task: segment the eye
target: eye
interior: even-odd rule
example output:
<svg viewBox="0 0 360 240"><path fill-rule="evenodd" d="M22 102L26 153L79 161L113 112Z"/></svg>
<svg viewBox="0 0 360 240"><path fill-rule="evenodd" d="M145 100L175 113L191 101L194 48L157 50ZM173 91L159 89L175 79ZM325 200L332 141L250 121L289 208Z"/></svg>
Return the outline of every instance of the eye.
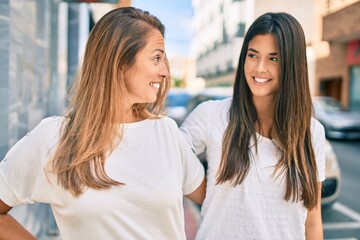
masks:
<svg viewBox="0 0 360 240"><path fill-rule="evenodd" d="M276 62L278 62L279 61L278 57L270 57L270 60Z"/></svg>
<svg viewBox="0 0 360 240"><path fill-rule="evenodd" d="M155 56L154 59L155 62L159 63L161 61L161 57L159 56Z"/></svg>
<svg viewBox="0 0 360 240"><path fill-rule="evenodd" d="M251 53L250 54L249 52L248 57L252 58L256 58L256 55L255 55Z"/></svg>

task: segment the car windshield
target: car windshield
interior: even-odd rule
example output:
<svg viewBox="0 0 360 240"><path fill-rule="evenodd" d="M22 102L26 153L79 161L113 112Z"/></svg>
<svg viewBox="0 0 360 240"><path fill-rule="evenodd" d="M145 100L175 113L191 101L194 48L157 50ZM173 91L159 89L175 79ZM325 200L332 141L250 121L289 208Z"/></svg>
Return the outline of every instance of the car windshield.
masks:
<svg viewBox="0 0 360 240"><path fill-rule="evenodd" d="M329 112L346 111L348 110L336 100L332 98L320 98L322 99L318 99L318 101L317 101L319 105L324 111Z"/></svg>

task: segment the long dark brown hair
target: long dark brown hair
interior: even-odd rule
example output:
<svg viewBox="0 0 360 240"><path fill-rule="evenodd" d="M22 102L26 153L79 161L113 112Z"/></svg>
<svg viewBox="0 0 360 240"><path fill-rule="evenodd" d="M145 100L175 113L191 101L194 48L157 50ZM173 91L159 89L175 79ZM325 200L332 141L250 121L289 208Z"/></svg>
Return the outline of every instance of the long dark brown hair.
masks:
<svg viewBox="0 0 360 240"><path fill-rule="evenodd" d="M284 198L287 201L291 200L295 201L302 200L306 208L310 209L316 206L319 189L317 183L317 167L312 142L310 126L313 112L308 80L308 76L305 37L301 26L295 18L286 13L266 13L256 19L247 32L242 47L235 79L233 97L229 113L229 124L224 134L222 148L222 157L217 180L218 184L230 181L234 186L242 183L249 171L251 161L250 142L251 137L255 140L255 147L257 147L257 140L255 126L257 120L257 112L253 103L251 90L247 84L244 73L244 66L249 44L253 37L260 34L273 34L279 51L280 63L280 72L279 89L276 95L274 117L274 123L271 129L271 137L275 139L276 145L281 153L281 157L276 165L274 173L278 176L285 173L286 187Z"/></svg>
<svg viewBox="0 0 360 240"><path fill-rule="evenodd" d="M159 20L145 11L131 7L113 9L105 15L96 23L89 36L85 51L83 63L76 76L72 90L70 102L62 129L59 142L52 161L51 171L56 173L58 183L75 196L79 196L87 187L98 189L108 188L114 185L123 184L109 178L106 174L104 167L106 157L121 140L122 132L118 130L119 125L114 123L124 120L123 108L124 104L124 94L127 90L121 71L123 66L131 67L135 62L137 54L146 46L149 34L158 30L164 36L165 28ZM156 101L151 104L136 104L132 106L135 115L142 118L156 118L161 113L169 86L169 78L165 77L161 85Z"/></svg>

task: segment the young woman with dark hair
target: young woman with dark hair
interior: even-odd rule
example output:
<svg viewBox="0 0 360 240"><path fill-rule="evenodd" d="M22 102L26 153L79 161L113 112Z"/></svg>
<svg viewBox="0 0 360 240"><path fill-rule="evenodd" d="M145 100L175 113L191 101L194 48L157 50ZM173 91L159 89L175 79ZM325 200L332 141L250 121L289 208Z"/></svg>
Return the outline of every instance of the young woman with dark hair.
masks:
<svg viewBox="0 0 360 240"><path fill-rule="evenodd" d="M321 183L325 177L325 157L324 150L325 138L323 126L312 117L313 112L308 77L305 37L301 26L295 18L286 13L266 13L255 20L245 35L237 70L232 99L206 102L200 105L190 114L181 127L189 142L197 154L205 151L208 163L206 196L201 212L202 217L196 239L228 239L322 239L321 202Z"/></svg>

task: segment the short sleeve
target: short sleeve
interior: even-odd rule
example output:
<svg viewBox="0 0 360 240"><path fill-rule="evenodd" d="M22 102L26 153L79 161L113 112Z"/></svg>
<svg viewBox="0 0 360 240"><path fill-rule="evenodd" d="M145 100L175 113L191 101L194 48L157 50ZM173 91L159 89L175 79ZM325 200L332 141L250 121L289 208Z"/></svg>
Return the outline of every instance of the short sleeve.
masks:
<svg viewBox="0 0 360 240"><path fill-rule="evenodd" d="M326 147L325 132L324 127L316 119L312 119L312 133L314 152L315 156L317 165L318 173L318 181L321 182L325 180L325 151Z"/></svg>
<svg viewBox="0 0 360 240"><path fill-rule="evenodd" d="M176 141L179 145L181 157L182 171L182 187L183 195L187 195L195 191L201 184L205 177L205 171L203 166L195 154L179 129L175 122L171 118L171 130L175 133Z"/></svg>
<svg viewBox="0 0 360 240"><path fill-rule="evenodd" d="M195 154L192 150L190 146L186 141L183 135L182 135L179 130L179 142L180 142L183 154L182 164L183 166L183 194L186 195L191 193L195 191L200 185L204 179L205 175L205 171L203 166Z"/></svg>
<svg viewBox="0 0 360 240"><path fill-rule="evenodd" d="M208 129L210 113L210 102L208 101L200 104L192 111L181 126L180 129L184 134L187 141L191 146L197 155L204 152L206 145L208 134Z"/></svg>
<svg viewBox="0 0 360 240"><path fill-rule="evenodd" d="M49 125L48 119L44 120L29 133L17 142L9 151L0 163L0 199L8 205L13 206L45 200L48 196L48 184L45 175L45 166L49 153L49 143L50 145L49 136L51 130L47 128Z"/></svg>

